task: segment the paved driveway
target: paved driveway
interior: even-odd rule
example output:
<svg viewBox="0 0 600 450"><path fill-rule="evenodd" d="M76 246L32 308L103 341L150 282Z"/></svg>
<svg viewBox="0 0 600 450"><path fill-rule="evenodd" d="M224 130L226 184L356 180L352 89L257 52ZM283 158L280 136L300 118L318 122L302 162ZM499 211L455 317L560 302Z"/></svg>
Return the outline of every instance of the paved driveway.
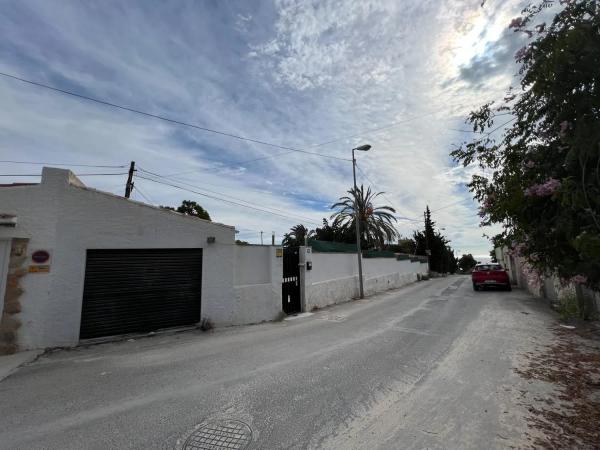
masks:
<svg viewBox="0 0 600 450"><path fill-rule="evenodd" d="M525 407L519 404L518 393L524 382L511 369L518 364L518 356L548 337L548 324L554 320L546 307L522 292L473 292L466 277L449 277L410 285L406 288L331 308L294 320L203 333L196 331L150 337L46 354L0 383L0 449L42 449L173 448L198 424L210 419L235 419L247 423L253 429L253 449L329 448L333 449L472 448L500 448L525 445Z"/></svg>

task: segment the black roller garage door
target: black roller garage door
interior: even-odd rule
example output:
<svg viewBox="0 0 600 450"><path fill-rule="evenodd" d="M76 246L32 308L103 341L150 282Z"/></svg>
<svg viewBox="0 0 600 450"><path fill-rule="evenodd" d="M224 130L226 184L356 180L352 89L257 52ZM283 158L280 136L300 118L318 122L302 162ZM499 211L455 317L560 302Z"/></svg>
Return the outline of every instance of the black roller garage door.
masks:
<svg viewBox="0 0 600 450"><path fill-rule="evenodd" d="M202 249L121 249L117 250L88 250L87 255L80 335L80 339L138 332L146 332L163 328L195 324L200 320L201 296Z"/></svg>

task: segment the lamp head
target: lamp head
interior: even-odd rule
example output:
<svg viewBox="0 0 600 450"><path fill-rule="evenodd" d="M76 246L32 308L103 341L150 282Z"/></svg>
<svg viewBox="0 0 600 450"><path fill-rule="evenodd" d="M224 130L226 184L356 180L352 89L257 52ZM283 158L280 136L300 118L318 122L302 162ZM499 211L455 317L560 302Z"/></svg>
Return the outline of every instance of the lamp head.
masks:
<svg viewBox="0 0 600 450"><path fill-rule="evenodd" d="M371 149L371 145L366 144L355 148L354 150L361 151L367 151Z"/></svg>

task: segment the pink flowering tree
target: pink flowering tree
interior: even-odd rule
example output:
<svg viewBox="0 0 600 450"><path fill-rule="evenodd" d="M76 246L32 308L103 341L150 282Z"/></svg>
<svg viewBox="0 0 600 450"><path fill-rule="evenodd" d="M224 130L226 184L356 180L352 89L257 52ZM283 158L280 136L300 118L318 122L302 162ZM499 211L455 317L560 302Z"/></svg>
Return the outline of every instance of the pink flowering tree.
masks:
<svg viewBox="0 0 600 450"><path fill-rule="evenodd" d="M465 166L476 164L482 169L481 175L474 175L468 186L480 204L480 213L483 225L500 224L504 226L503 240L515 254L523 255L527 259L529 274L550 272L579 285L600 289L600 0L584 0L554 1L544 0L540 4L526 8L521 15L506 25L515 32L523 34L528 42L514 57L520 76L520 87L509 88L503 101L489 102L470 114L467 121L477 135L472 141L465 142L451 153L454 159ZM556 12L550 24L541 21L553 7Z"/></svg>

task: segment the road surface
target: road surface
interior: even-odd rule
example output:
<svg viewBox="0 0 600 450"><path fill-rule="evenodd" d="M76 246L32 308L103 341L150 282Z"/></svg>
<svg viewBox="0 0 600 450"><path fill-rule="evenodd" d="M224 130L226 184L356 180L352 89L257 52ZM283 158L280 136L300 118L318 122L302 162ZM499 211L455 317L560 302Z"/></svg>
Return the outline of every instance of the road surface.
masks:
<svg viewBox="0 0 600 450"><path fill-rule="evenodd" d="M292 320L202 333L196 330L173 334L166 334L47 353L0 383L0 449L178 449L196 425L212 420L233 419L247 423L252 430L251 449L344 449L501 448L525 446L525 409L517 395L526 382L513 372L520 356L545 337L553 318L547 307L520 290L473 292L469 278L456 276L416 283L401 289L326 309Z"/></svg>

